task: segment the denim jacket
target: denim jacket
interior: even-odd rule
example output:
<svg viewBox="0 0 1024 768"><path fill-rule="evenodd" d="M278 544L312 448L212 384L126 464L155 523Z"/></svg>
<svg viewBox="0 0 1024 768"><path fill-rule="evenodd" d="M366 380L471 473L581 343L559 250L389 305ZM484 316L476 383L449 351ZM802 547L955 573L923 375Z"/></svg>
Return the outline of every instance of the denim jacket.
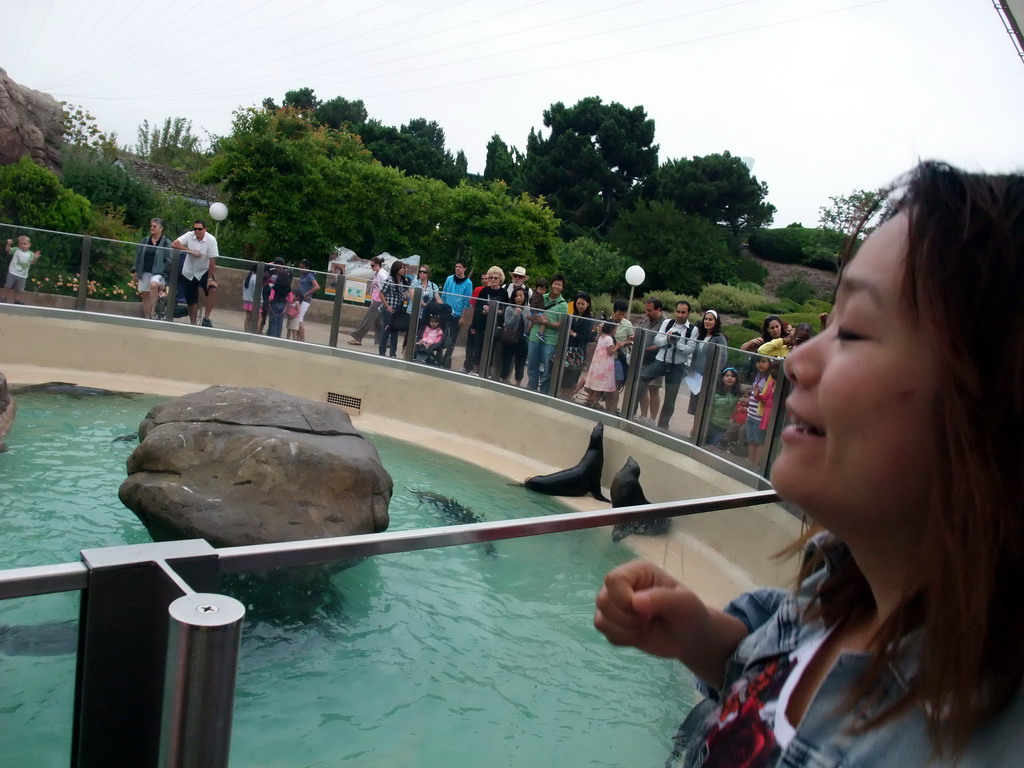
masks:
<svg viewBox="0 0 1024 768"><path fill-rule="evenodd" d="M665 768L709 768L713 766L753 768L858 768L935 766L965 768L1024 765L1024 696L1019 693L1011 704L995 721L979 729L965 753L956 761L950 756L935 758L923 710L919 707L882 726L857 735L849 732L904 691L916 668L913 637L904 643L907 651L888 671L879 701L851 709L845 699L871 659L866 653L843 651L820 685L786 749L779 749L770 730L757 718L747 719L730 734L730 721L722 713L741 712L757 688L772 688L771 674L785 664L794 648L823 632L822 620L804 621L800 618L828 572L830 564L807 579L796 594L776 589L761 589L742 595L728 605L725 612L742 620L751 630L728 662L723 687L716 692L697 680L698 687L707 697L693 708L680 728ZM821 545L819 536L809 546Z"/></svg>

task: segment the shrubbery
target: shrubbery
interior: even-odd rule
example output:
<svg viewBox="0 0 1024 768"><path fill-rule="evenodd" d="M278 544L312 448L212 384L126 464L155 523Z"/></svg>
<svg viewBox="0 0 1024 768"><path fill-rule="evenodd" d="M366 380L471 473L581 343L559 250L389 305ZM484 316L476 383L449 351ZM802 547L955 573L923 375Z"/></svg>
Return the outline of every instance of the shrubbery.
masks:
<svg viewBox="0 0 1024 768"><path fill-rule="evenodd" d="M721 284L711 284L704 287L698 298L697 304L702 310L713 309L721 313L745 315L759 308L765 304L765 297L761 294L743 290L733 286Z"/></svg>
<svg viewBox="0 0 1024 768"><path fill-rule="evenodd" d="M790 299L798 304L802 304L810 299L814 298L815 292L814 288L809 281L801 276L797 276L778 286L775 292L780 299Z"/></svg>
<svg viewBox="0 0 1024 768"><path fill-rule="evenodd" d="M799 226L791 226L786 228L757 230L751 233L748 242L749 249L761 258L779 263L798 264L817 268L835 270L837 256L843 251L845 237L842 233L829 230L807 228Z"/></svg>

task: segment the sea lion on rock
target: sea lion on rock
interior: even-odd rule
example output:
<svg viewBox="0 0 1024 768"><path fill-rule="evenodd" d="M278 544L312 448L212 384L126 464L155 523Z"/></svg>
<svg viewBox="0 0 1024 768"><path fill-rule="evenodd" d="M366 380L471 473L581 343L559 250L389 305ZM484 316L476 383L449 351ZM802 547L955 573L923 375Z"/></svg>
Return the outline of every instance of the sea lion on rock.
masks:
<svg viewBox="0 0 1024 768"><path fill-rule="evenodd" d="M527 489L555 496L583 496L589 493L596 499L603 501L609 501L603 494L601 486L601 478L603 466L603 423L598 422L592 430L588 447L582 458L574 467L550 474L527 478L524 484Z"/></svg>
<svg viewBox="0 0 1024 768"><path fill-rule="evenodd" d="M614 477L610 488L612 508L645 505L652 503L646 498L639 481L640 467L632 457L628 457L624 465ZM670 521L666 518L661 518L650 521L632 522L615 525L612 532L613 541L619 541L630 534L649 535L662 535L668 532Z"/></svg>

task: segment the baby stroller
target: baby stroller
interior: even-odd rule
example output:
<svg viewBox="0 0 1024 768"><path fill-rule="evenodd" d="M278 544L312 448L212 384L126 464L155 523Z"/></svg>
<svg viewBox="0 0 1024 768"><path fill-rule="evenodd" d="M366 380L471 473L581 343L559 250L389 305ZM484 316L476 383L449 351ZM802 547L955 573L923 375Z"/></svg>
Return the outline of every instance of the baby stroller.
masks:
<svg viewBox="0 0 1024 768"><path fill-rule="evenodd" d="M432 317L438 317L440 327L444 333L441 342L426 348L417 345L414 359L425 364L440 367L450 367L450 358L452 346L448 329L451 317L451 307L447 304L436 302L430 302L424 310L417 335L417 344L423 337L424 333L429 326ZM445 364L445 358L447 354L449 362L447 366Z"/></svg>

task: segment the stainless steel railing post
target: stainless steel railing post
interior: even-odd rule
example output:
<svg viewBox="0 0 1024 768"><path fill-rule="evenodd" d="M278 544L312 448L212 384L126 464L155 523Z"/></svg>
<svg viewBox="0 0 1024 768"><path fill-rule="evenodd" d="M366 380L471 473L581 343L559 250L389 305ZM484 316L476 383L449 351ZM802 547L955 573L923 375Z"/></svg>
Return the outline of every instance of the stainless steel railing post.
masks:
<svg viewBox="0 0 1024 768"><path fill-rule="evenodd" d="M172 602L168 608L169 618L168 645L159 759L160 768L227 768L242 622L245 614L244 606L233 598L219 594L197 593L183 596Z"/></svg>

